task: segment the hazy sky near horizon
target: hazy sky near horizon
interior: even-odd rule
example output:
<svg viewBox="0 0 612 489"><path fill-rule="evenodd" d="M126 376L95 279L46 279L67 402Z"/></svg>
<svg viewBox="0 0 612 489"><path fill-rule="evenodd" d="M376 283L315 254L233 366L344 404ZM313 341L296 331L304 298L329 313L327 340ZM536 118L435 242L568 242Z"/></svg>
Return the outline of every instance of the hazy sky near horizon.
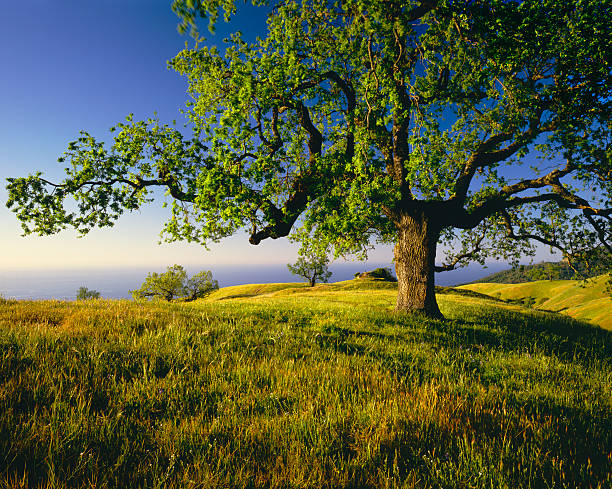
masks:
<svg viewBox="0 0 612 489"><path fill-rule="evenodd" d="M189 266L220 264L261 264L286 263L295 260L297 247L286 240L267 240L258 246L249 245L246 234L229 238L207 250L198 245L182 243L159 244L159 234L168 212L156 204L121 218L114 227L95 230L82 239L69 229L53 237L21 236L21 228L13 213L6 208L6 178L42 171L49 178L58 180L62 177L64 165L56 162L69 143L77 138L80 130L85 130L100 139L109 141L109 128L133 112L135 119L143 119L157 114L162 122L185 121L180 111L187 100L186 81L166 66L166 62L193 40L177 33L177 17L172 13L169 0L21 0L17 2L4 2L0 8L0 56L3 66L0 82L0 226L2 230L0 268L55 269L59 268L148 266L157 267L178 263ZM232 27L240 28L247 38L261 31L263 16L251 8L232 22ZM392 247L383 245L369 255L372 262L391 262ZM230 29L220 24L216 36L209 41L219 43ZM549 255L544 250L537 259L546 259Z"/></svg>

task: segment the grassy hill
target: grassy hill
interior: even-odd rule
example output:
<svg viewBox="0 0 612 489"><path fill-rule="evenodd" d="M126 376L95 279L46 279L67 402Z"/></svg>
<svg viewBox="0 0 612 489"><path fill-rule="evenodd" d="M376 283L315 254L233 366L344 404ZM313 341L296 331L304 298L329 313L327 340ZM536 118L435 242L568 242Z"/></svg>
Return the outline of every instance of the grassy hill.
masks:
<svg viewBox="0 0 612 489"><path fill-rule="evenodd" d="M570 280L575 278L575 272L566 263L558 262L546 262L537 264L523 265L493 273L470 283L497 283L510 284L530 282L542 279L551 279L546 274L550 273L551 276L557 279ZM535 279L538 275L543 275Z"/></svg>
<svg viewBox="0 0 612 489"><path fill-rule="evenodd" d="M580 320L588 321L612 331L612 297L604 291L607 285L608 274L590 279L586 282L574 280L541 281L518 284L485 284L475 283L459 287L459 289L474 291L507 301L511 301L538 309L559 312Z"/></svg>
<svg viewBox="0 0 612 489"><path fill-rule="evenodd" d="M439 300L446 322L394 314L395 284L358 280L310 288L297 284L251 285L223 289L196 303L138 303L127 301L3 301L0 305L0 487L377 488L425 488L610 487L612 483L612 333L561 315L526 309L465 290L439 289Z"/></svg>
<svg viewBox="0 0 612 489"><path fill-rule="evenodd" d="M530 282L544 280L581 280L599 275L609 269L610 261L610 256L608 252L600 249L592 254L589 259L590 266L580 262L574 263L574 268L570 267L569 263L565 261L553 262L543 262L535 264L526 265L522 265L509 269L494 273L483 278L476 280L470 283L497 283L512 284Z"/></svg>

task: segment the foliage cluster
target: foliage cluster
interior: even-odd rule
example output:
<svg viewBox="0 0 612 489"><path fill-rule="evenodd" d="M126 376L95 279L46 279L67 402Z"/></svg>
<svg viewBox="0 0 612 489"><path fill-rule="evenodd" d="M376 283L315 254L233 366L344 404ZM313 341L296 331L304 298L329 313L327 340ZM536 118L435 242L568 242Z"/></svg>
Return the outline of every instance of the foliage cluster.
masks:
<svg viewBox="0 0 612 489"><path fill-rule="evenodd" d="M246 488L429 487L514 488L518 487L603 488L612 485L612 420L611 399L612 339L610 333L556 315L515 310L464 295L446 294L438 297L447 322L393 314L394 288L364 288L387 283L357 281L341 289L303 287L272 296L184 303L114 301L48 302L10 302L0 309L0 485L10 487L225 487Z"/></svg>
<svg viewBox="0 0 612 489"><path fill-rule="evenodd" d="M100 292L90 289L84 286L81 286L77 291L76 295L76 299L78 300L82 300L99 299L100 297Z"/></svg>
<svg viewBox="0 0 612 489"><path fill-rule="evenodd" d="M209 271L202 271L197 273L188 279L187 273L183 267L177 264L167 267L167 271L162 273L153 272L148 274L144 282L140 288L130 291L134 299L159 299L170 301L177 299L182 299L186 301L192 301L206 296L218 288L218 282L212 278L212 273Z"/></svg>
<svg viewBox="0 0 612 489"><path fill-rule="evenodd" d="M543 262L538 264L526 265L519 265L516 267L491 274L481 279L476 280L470 283L505 283L510 284L530 282L540 280L571 280L576 278L576 273L566 262Z"/></svg>
<svg viewBox="0 0 612 489"><path fill-rule="evenodd" d="M328 269L329 259L325 254L317 254L305 253L300 255L294 264L287 264L288 269L292 274L300 276L306 279L309 283L311 287L315 285L317 281L325 283L328 282L332 274Z"/></svg>
<svg viewBox="0 0 612 489"><path fill-rule="evenodd" d="M578 280L587 279L612 272L612 256L604 249L599 247L579 261L544 262L530 265L518 265L508 270L500 271L470 283L504 283L511 284L545 280ZM606 290L612 296L612 275Z"/></svg>

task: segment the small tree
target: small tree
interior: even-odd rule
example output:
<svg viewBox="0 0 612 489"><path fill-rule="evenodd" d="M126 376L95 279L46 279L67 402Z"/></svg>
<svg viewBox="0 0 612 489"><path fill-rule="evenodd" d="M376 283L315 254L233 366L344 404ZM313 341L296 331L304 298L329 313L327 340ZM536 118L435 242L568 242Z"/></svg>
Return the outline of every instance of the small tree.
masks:
<svg viewBox="0 0 612 489"><path fill-rule="evenodd" d="M310 286L313 287L317 281L323 282L327 283L332 274L327 267L329 260L326 255L312 254L314 255L304 255L299 257L295 264L286 264L291 273L306 278L309 282Z"/></svg>
<svg viewBox="0 0 612 489"><path fill-rule="evenodd" d="M167 271L163 273L149 273L146 278L140 289L130 291L135 300L149 298L171 301L178 298L182 298L188 301L203 297L207 295L214 290L218 289L218 285L217 281L212 279L212 273L208 271L199 272L190 279L187 278L187 273L183 267L177 264L167 267Z"/></svg>
<svg viewBox="0 0 612 489"><path fill-rule="evenodd" d="M201 271L188 279L185 288L186 300L190 301L207 296L213 291L218 289L218 282L212 278L212 273L209 271Z"/></svg>
<svg viewBox="0 0 612 489"><path fill-rule="evenodd" d="M146 278L140 289L130 291L134 299L153 298L163 299L167 301L171 301L175 298L184 294L184 283L187 277L187 274L183 267L179 265L168 266L166 273L149 273Z"/></svg>
<svg viewBox="0 0 612 489"><path fill-rule="evenodd" d="M95 290L91 290L84 286L82 286L77 290L76 299L78 300L82 300L99 299L100 297L100 292L99 292Z"/></svg>

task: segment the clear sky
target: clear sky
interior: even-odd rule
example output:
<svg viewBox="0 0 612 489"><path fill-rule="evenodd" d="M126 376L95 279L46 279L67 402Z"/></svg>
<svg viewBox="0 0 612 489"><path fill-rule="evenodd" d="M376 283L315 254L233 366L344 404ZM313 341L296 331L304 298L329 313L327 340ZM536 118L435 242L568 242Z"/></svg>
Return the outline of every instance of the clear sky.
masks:
<svg viewBox="0 0 612 489"><path fill-rule="evenodd" d="M108 129L131 113L138 119L150 117L156 112L162 121L183 120L180 110L186 102L186 81L166 67L166 62L192 40L176 32L177 19L170 9L171 0L20 0L13 2L2 2L0 9L0 58L2 65L0 80L0 180L0 224L2 240L0 246L0 268L55 268L150 266L158 267L176 263L188 265L288 263L296 258L296 247L284 239L273 241L267 240L258 246L248 245L246 235L229 238L207 251L200 246L181 243L158 244L160 231L167 212L156 204L136 213L124 216L114 227L94 231L79 239L71 229L52 237L22 236L18 221L4 205L6 201L5 178L42 171L52 179L61 179L63 166L56 160L82 129L101 139L109 139ZM232 23L232 28L238 26L248 38L260 31L264 18L251 8ZM391 262L391 247L379 247L370 257L372 262ZM214 42L228 33L229 27L220 26Z"/></svg>
<svg viewBox="0 0 612 489"><path fill-rule="evenodd" d="M248 244L246 236L235 236L206 251L202 246L177 243L158 245L159 234L167 212L158 205L148 207L137 213L125 216L112 228L92 231L88 236L79 239L71 229L51 237L21 237L21 229L15 217L4 205L6 201L5 177L26 175L39 170L56 179L61 178L64 165L57 163L57 159L82 129L102 139L108 138L108 129L132 112L137 119L152 116L155 111L162 121L183 120L180 110L186 102L186 81L166 67L166 62L192 40L177 33L177 19L170 9L170 0L21 0L17 2L2 2L0 9L0 58L3 64L0 79L0 178L0 226L2 234L0 249L0 268L35 268L153 266L157 267L177 263L189 265L268 263L286 263L295 260L296 248L285 239L254 246ZM251 33L261 24L251 11L237 19L244 34ZM391 255L387 248L379 261L389 261ZM221 38L228 28L220 28L215 38Z"/></svg>

